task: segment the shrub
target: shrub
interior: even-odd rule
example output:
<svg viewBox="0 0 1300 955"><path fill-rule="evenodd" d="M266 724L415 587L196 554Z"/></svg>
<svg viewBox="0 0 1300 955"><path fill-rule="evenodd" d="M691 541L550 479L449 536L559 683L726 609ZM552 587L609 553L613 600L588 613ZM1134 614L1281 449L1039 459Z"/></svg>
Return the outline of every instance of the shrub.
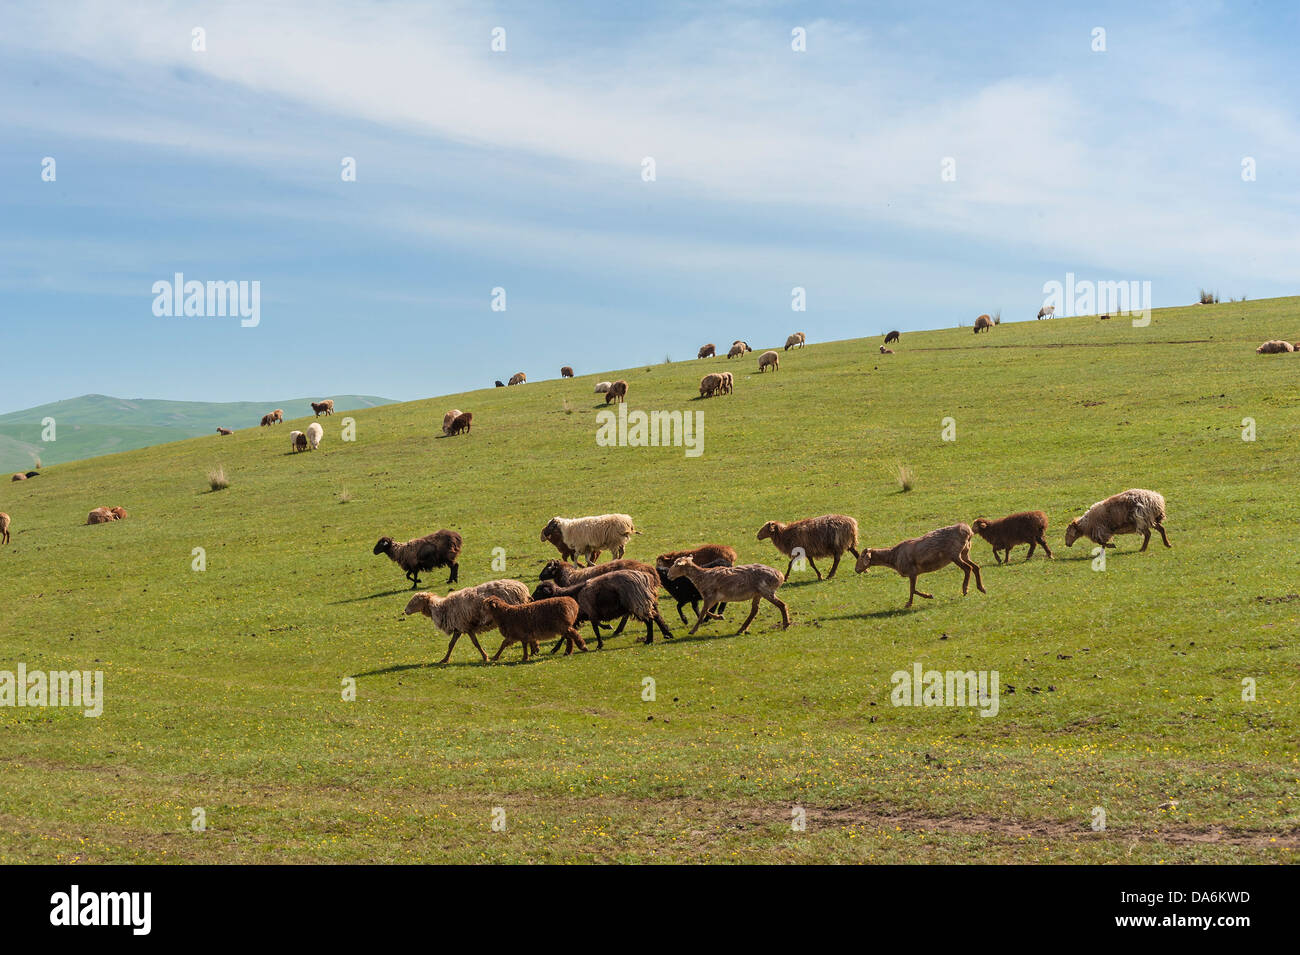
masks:
<svg viewBox="0 0 1300 955"><path fill-rule="evenodd" d="M904 464L900 464L895 467L894 477L899 486L902 493L910 492L913 489L915 476L913 470L908 466Z"/></svg>
<svg viewBox="0 0 1300 955"><path fill-rule="evenodd" d="M208 471L208 481L211 489L213 492L228 488L230 482L227 477L223 466L219 465Z"/></svg>
<svg viewBox="0 0 1300 955"><path fill-rule="evenodd" d="M1218 293L1201 288L1199 291L1199 304L1216 304L1220 301Z"/></svg>
<svg viewBox="0 0 1300 955"><path fill-rule="evenodd" d="M1000 325L1001 315L1000 309L992 313L991 317L994 325Z"/></svg>

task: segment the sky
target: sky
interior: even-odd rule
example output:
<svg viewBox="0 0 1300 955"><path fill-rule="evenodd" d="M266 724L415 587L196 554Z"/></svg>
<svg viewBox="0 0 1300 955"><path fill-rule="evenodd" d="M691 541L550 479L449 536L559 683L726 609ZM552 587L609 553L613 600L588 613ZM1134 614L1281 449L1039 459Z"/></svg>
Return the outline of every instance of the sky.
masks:
<svg viewBox="0 0 1300 955"><path fill-rule="evenodd" d="M1300 284L1300 145L1300 6L1292 3L1004 4L718 2L703 4L348 2L18 2L0 7L0 413L86 393L213 402L352 393L408 400L481 387L524 370L529 380L689 358L706 342L779 346L796 329L815 342L972 323L976 314L999 311L1004 321L1034 319L1052 280L1149 281L1154 307L1189 304L1203 286L1225 297L1295 295ZM260 283L260 319L156 315L154 285L179 273L187 280Z"/></svg>

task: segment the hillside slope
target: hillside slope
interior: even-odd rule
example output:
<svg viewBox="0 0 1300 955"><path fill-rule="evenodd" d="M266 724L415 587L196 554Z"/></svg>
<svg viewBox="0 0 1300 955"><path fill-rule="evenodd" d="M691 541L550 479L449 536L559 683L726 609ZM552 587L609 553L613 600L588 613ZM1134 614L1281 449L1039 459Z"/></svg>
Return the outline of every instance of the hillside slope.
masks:
<svg viewBox="0 0 1300 955"><path fill-rule="evenodd" d="M39 461L44 465L77 460L214 433L218 426L236 429L257 426L263 414L280 407L292 415L310 412L310 400L305 398L266 402L192 402L150 399L125 399L92 394L0 415L0 471L28 471ZM374 407L394 403L389 399L371 396L341 395L334 398L337 411ZM54 441L43 440L44 422L48 417L55 420Z"/></svg>
<svg viewBox="0 0 1300 955"><path fill-rule="evenodd" d="M289 454L286 427L199 438L50 468L36 481L0 485L0 509L13 515L13 543L0 550L0 668L104 670L104 715L89 719L66 709L0 708L0 861L964 861L1291 861L1297 847L1300 672L1297 522L1300 518L1300 356L1255 356L1265 338L1300 339L1300 298L1157 311L1149 327L1084 318L905 334L894 356L879 356L877 338L785 351L777 374L756 374L756 355L651 366L357 411L355 442L342 442L335 416L319 453ZM632 558L713 540L734 545L745 562L786 563L756 532L764 521L843 511L859 519L862 545L882 547L942 525L1029 508L1046 510L1054 559L996 565L982 540L972 547L989 593L963 596L953 567L921 579L934 598L904 612L908 583L884 568L855 576L850 558L833 581L798 572L781 590L795 623L784 633L766 605L747 636L733 636L746 607L688 639L669 599L660 603L677 639L636 646L636 625L601 651L484 666L462 639L448 667L435 666L447 643L425 618L401 615L409 594L400 569L371 550L380 534L405 539L448 526L464 534L461 585L512 575L532 584L552 549L537 538L550 516L625 511L637 520ZM1135 485L1165 494L1172 550L1122 537L1099 571L1085 542L1064 547L1064 526L1096 499ZM628 379L630 409L703 412L704 450L597 446L598 378ZM914 668L997 671L1001 690L995 717L964 707L892 707L892 675ZM736 373L734 396L697 400L698 378L712 369ZM443 439L436 427L450 406L474 412L473 434ZM122 523L83 527L90 506L119 504L131 512ZM902 494L892 472L901 463L915 472L915 489ZM232 484L211 493L205 475L219 463ZM446 594L445 572L432 571L425 586ZM190 829L195 808L204 810L206 832Z"/></svg>

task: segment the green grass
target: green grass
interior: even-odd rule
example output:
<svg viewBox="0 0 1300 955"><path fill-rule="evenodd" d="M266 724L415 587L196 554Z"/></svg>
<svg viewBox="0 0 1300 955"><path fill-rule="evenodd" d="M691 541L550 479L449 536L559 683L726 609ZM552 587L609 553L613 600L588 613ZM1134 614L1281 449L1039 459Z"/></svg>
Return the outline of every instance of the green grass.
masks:
<svg viewBox="0 0 1300 955"><path fill-rule="evenodd" d="M13 516L13 544L0 550L0 668L103 669L108 697L98 720L59 709L0 709L0 861L588 861L1290 862L1297 846L1297 702L1300 698L1299 604L1300 522L1300 357L1254 355L1265 338L1300 339L1300 298L1157 311L1149 328L1091 318L1005 324L977 337L967 329L905 334L892 357L877 354L878 337L784 352L779 373L756 375L757 357L680 362L356 411L356 442L342 443L336 414L319 452L289 455L287 433L305 420L52 467L34 481L0 487L0 508ZM629 557L710 541L732 543L745 561L786 564L756 533L762 522L840 511L858 518L863 545L887 546L940 525L1027 508L1047 510L1055 560L996 566L982 540L972 548L989 592L961 597L955 568L922 579L936 597L904 613L907 582L883 568L818 583L809 570L782 587L795 624L783 633L770 607L738 638L739 606L692 639L663 602L678 639L641 647L624 635L599 652L484 667L463 640L448 667L435 667L447 644L424 617L401 617L407 594L400 570L370 550L381 533L405 539L446 525L463 533L462 584L511 575L531 583L551 550L537 536L550 516L628 511L640 527ZM596 446L594 381L626 376L630 408L704 410L705 452ZM1065 523L1100 497L1137 485L1167 496L1172 550L1123 537L1098 573L1083 542L1064 548ZM1001 712L890 706L890 675L919 661L928 668L998 670ZM734 396L692 401L700 375L725 368L737 373ZM440 438L441 413L453 406L475 412L471 436ZM81 526L92 505L126 506L126 522ZM213 494L206 475L220 464L231 485ZM793 806L807 809L807 831L791 831ZM192 808L206 810L207 832L190 831ZM899 490L898 464L914 472L913 490ZM356 677L357 700L342 700L342 678ZM1255 419L1258 440L1241 440L1242 418ZM1244 677L1258 683L1257 701L1241 701ZM1090 829L1095 806L1106 809L1107 831ZM207 571L192 571L193 548L206 549ZM656 680L657 701L642 701L643 678ZM940 440L945 417L954 418L957 441ZM505 809L506 831L492 830L494 806ZM445 571L426 579L445 594Z"/></svg>

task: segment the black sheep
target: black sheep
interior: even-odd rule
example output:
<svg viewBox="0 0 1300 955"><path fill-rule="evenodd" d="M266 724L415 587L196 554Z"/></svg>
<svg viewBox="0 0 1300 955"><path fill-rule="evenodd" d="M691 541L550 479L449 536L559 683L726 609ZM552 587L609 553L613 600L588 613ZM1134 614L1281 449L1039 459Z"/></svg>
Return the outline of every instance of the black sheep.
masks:
<svg viewBox="0 0 1300 955"><path fill-rule="evenodd" d="M690 624L682 611L683 605L690 604L698 618L701 595L689 578L683 577L672 579L668 577L667 568L656 567L661 584L671 597L676 600L679 616L684 624ZM706 568L727 567L733 566L731 561L720 559L701 565ZM726 603L720 603L711 617L720 620L726 608Z"/></svg>
<svg viewBox="0 0 1300 955"><path fill-rule="evenodd" d="M390 537L381 537L373 549L374 555L386 554L406 572L407 579L411 580L413 590L419 586L419 573L445 566L450 568L449 584L456 583L458 579L458 558L463 542L460 534L450 530L443 529L427 536L398 544Z"/></svg>

